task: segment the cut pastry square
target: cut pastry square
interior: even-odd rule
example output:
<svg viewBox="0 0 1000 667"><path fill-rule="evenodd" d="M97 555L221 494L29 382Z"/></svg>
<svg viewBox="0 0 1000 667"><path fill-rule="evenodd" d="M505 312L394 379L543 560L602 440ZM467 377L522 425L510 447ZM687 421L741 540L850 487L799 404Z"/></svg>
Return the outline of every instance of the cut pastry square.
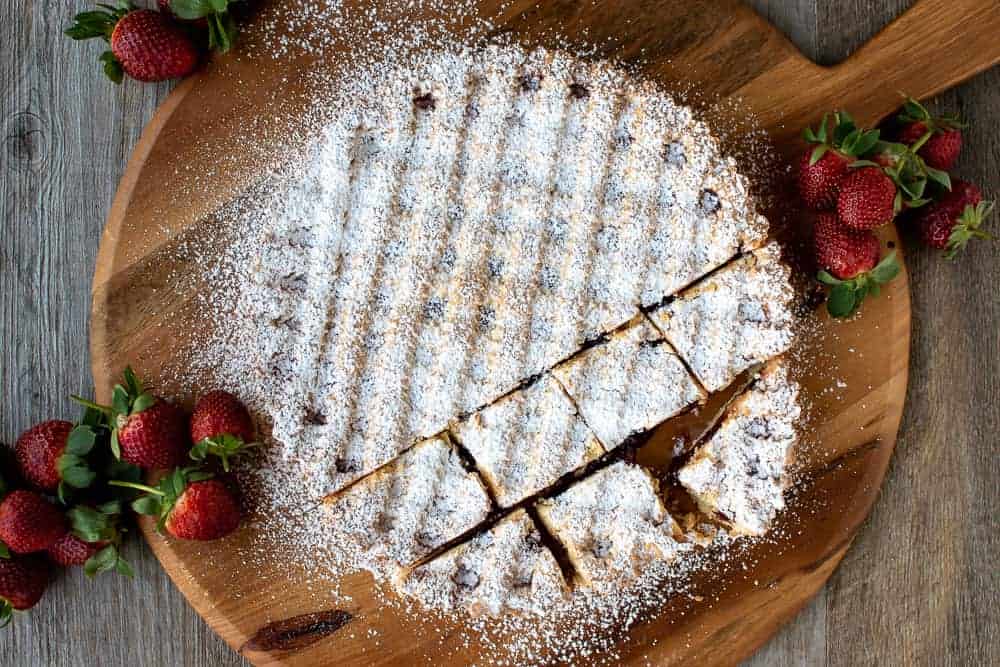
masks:
<svg viewBox="0 0 1000 667"><path fill-rule="evenodd" d="M650 318L691 368L705 388L712 393L728 385L743 371L755 364L785 352L793 342L793 316L791 308L794 295L789 279L789 269L780 261L780 250L777 244L771 243L738 259L679 295L676 299L650 313Z"/></svg>
<svg viewBox="0 0 1000 667"><path fill-rule="evenodd" d="M777 514L785 505L783 493L786 483L786 469L797 439L795 427L801 412L798 400L798 385L789 379L785 363L779 359L767 363L752 386L731 404L714 434L696 450L691 459L678 473L679 481L692 495L704 513L721 520L737 534L761 535L766 531Z"/></svg>
<svg viewBox="0 0 1000 667"><path fill-rule="evenodd" d="M452 430L458 441L469 451L500 506L507 507L551 485L561 477L602 455L604 451L597 439L581 418L557 381L550 375L545 375L531 386L514 392L454 425Z"/></svg>
<svg viewBox="0 0 1000 667"><path fill-rule="evenodd" d="M579 584L587 586L605 584L627 583L655 563L670 563L681 548L680 529L665 509L658 495L658 484L645 469L625 462L618 462L591 475L553 498L540 501L537 507L542 522L564 547L576 571Z"/></svg>
<svg viewBox="0 0 1000 667"><path fill-rule="evenodd" d="M409 572L400 584L402 592L418 600L427 607L446 609L462 609L474 616L483 615L498 616L507 612L542 615L567 594L567 586L558 563L543 541L533 521L523 510L518 510L487 530Z"/></svg>
<svg viewBox="0 0 1000 667"><path fill-rule="evenodd" d="M491 508L491 501L479 477L463 467L459 454L445 439L437 437L419 443L389 464L344 490L327 498L324 502L326 517L336 535L348 541L341 547L358 550L379 570L395 576L401 567L412 564L484 520Z"/></svg>
<svg viewBox="0 0 1000 667"><path fill-rule="evenodd" d="M646 318L639 315L623 330L613 333L610 338L556 367L552 372L578 407L581 415L608 451L615 448L633 434L645 431L680 412L692 404L705 398L704 392L687 371L678 356Z"/></svg>

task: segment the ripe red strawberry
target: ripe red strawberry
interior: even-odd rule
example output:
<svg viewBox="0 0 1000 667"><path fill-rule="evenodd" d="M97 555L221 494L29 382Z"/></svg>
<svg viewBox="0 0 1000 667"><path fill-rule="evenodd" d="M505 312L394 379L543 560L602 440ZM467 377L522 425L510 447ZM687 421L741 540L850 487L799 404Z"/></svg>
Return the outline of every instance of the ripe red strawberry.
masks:
<svg viewBox="0 0 1000 667"><path fill-rule="evenodd" d="M106 414L112 427L111 448L115 456L131 464L147 469L163 469L178 465L186 459L189 443L185 415L174 405L147 392L130 367L124 370L124 384L114 386L112 406L102 406L77 396L71 397L77 402Z"/></svg>
<svg viewBox="0 0 1000 667"><path fill-rule="evenodd" d="M190 454L194 460L203 460L210 454L220 457L224 470L229 470L229 457L241 453L248 447L253 446L254 432L253 422L245 406L234 396L228 392L217 390L202 396L197 403L191 417L190 428L191 441L195 443Z"/></svg>
<svg viewBox="0 0 1000 667"><path fill-rule="evenodd" d="M38 493L26 490L14 490L0 501L0 539L12 552L22 554L44 551L66 533L66 519L59 510Z"/></svg>
<svg viewBox="0 0 1000 667"><path fill-rule="evenodd" d="M40 489L51 492L59 491L61 498L63 494L63 483L74 488L87 488L97 476L90 469L84 457L92 450L97 437L91 427L84 425L75 426L68 421L50 420L36 425L23 433L18 439L15 447L17 460L22 474L27 481Z"/></svg>
<svg viewBox="0 0 1000 667"><path fill-rule="evenodd" d="M0 558L0 629L11 623L14 610L23 611L35 606L41 598L48 584L49 578L49 568L45 561L36 557L21 557L9 559Z"/></svg>
<svg viewBox="0 0 1000 667"><path fill-rule="evenodd" d="M946 193L937 203L956 213L960 213L968 206L978 206L983 200L981 190L974 184L965 180L956 179L950 192Z"/></svg>
<svg viewBox="0 0 1000 667"><path fill-rule="evenodd" d="M114 570L126 576L133 576L132 568L120 557L121 534L118 527L121 511L121 503L117 500L95 506L79 505L68 511L72 529L47 550L51 560L63 566L82 565L88 577L104 571Z"/></svg>
<svg viewBox="0 0 1000 667"><path fill-rule="evenodd" d="M961 129L965 127L956 116L934 117L917 100L910 98L904 105L902 113L897 118L901 125L898 135L899 141L912 147L923 159L927 165L935 169L947 171L953 167L959 156L963 141Z"/></svg>
<svg viewBox="0 0 1000 667"><path fill-rule="evenodd" d="M856 230L871 230L891 222L899 208L896 185L890 177L885 174L881 168L873 166L865 166L851 171L842 182L837 204L838 217L844 225Z"/></svg>
<svg viewBox="0 0 1000 667"><path fill-rule="evenodd" d="M207 473L191 468L176 469L161 480L156 487L126 482L111 482L112 485L142 490L147 493L132 503L132 508L139 513L158 517L157 530L165 530L176 538L191 540L211 540L223 537L234 531L240 523L240 508L237 499L231 490L220 480Z"/></svg>
<svg viewBox="0 0 1000 667"><path fill-rule="evenodd" d="M198 62L198 51L189 36L165 15L149 9L137 9L126 0L114 7L104 6L102 10L78 13L73 24L65 33L74 39L104 38L110 45L110 50L103 53L101 57L106 75L117 83L121 81L123 72L140 81L159 81L185 77L194 70Z"/></svg>
<svg viewBox="0 0 1000 667"><path fill-rule="evenodd" d="M973 239L993 239L992 235L981 229L983 222L993 209L993 202L983 202L977 187L964 183L961 188L949 193L941 200L929 206L915 219L921 240L929 247L946 250L946 258L952 259Z"/></svg>
<svg viewBox="0 0 1000 667"><path fill-rule="evenodd" d="M65 567L83 565L107 544L102 542L94 543L85 542L71 532L68 532L55 543L46 550L50 560L57 564Z"/></svg>
<svg viewBox="0 0 1000 667"><path fill-rule="evenodd" d="M145 469L162 469L176 465L184 460L188 446L187 433L184 414L176 406L156 396L152 405L140 411L134 408L128 416L118 415L116 432L122 460Z"/></svg>
<svg viewBox="0 0 1000 667"><path fill-rule="evenodd" d="M814 229L814 246L817 264L831 273L837 279L848 280L873 269L878 262L880 254L880 244L878 239L872 232L851 229L842 225L834 213L819 213Z"/></svg>
<svg viewBox="0 0 1000 667"><path fill-rule="evenodd" d="M185 491L179 496L165 523L166 530L175 537L191 540L211 540L223 537L234 531L240 523L240 508L233 494L221 481L214 479L190 483Z"/></svg>
<svg viewBox="0 0 1000 667"><path fill-rule="evenodd" d="M827 210L835 207L841 183L847 172L850 164L872 150L878 141L879 130L866 131L855 127L853 120L846 112L834 112L831 132L827 131L827 115L823 117L818 132L807 127L803 134L806 142L818 145L804 153L799 164L798 183L799 193L806 206L815 210Z"/></svg>

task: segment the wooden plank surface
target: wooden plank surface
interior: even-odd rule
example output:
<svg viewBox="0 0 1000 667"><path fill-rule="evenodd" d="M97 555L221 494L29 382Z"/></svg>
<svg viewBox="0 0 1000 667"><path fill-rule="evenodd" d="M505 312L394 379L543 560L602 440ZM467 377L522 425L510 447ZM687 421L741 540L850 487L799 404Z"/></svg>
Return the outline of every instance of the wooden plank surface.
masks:
<svg viewBox="0 0 1000 667"><path fill-rule="evenodd" d="M997 569L992 566L1000 539L993 514L999 500L995 434L1000 426L1000 355L996 343L1000 304L993 287L1000 278L1000 244L979 244L956 266L922 250L907 254L913 277L913 357L908 405L892 469L874 513L840 568L817 599L751 662L762 665L953 664L998 664ZM3 39L0 43L0 118L4 131L0 192L3 208L0 267L0 440L10 442L29 424L49 416L74 414L65 394L91 390L86 342L89 285L101 224L133 143L168 87L130 84L117 89L98 77L96 45L80 48L59 34L81 2L64 5L15 0L2 0ZM129 554L138 567L137 579L89 582L78 572L60 578L39 609L0 636L0 664L7 665L218 665L244 664L190 610L145 547L134 543ZM819 63L830 64L847 56L910 3L897 0L755 0L752 4ZM995 195L1000 191L1000 127L1000 72L995 69L942 98L946 107L959 110L973 122L960 172Z"/></svg>

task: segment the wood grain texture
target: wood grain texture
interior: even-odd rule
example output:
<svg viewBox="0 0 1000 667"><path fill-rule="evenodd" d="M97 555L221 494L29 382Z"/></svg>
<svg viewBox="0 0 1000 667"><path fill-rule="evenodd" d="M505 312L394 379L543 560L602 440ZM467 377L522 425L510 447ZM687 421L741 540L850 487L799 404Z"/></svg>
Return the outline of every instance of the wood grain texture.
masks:
<svg viewBox="0 0 1000 667"><path fill-rule="evenodd" d="M993 341L1000 308L990 287L998 281L997 247L980 243L961 267L948 265L932 254L917 250L908 254L914 277L914 353L908 410L893 468L876 511L823 594L754 659L756 664L997 664L997 574L990 564L998 546L994 510L998 502L995 438L1000 412L996 406L1000 360ZM85 336L88 281L101 222L130 148L163 90L133 85L117 91L98 79L95 65L57 35L72 11L12 0L3 0L4 40L0 45L0 100L5 139L3 163L4 238L0 258L0 333L6 342L0 355L3 400L0 404L0 438L9 441L32 422L53 414L72 414L62 395L88 389ZM242 664L186 606L145 549L134 544L133 557L142 561L135 583L105 579L97 587L76 574L60 580L41 608L0 639L0 665L66 665L107 664ZM827 63L843 57L902 9L899 3L881 2L757 2L760 11L784 18L780 22L806 52ZM995 70L945 98L974 121L961 171L995 194L999 188L996 113L1000 78ZM142 640L154 617L163 641ZM38 121L11 123L23 110L36 114Z"/></svg>

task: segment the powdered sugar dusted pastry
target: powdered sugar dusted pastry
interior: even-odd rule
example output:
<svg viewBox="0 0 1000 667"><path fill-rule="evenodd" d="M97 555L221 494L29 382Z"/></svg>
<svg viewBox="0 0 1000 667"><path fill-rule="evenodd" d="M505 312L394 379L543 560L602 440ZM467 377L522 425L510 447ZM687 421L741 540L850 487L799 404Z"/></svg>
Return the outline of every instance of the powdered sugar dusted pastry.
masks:
<svg viewBox="0 0 1000 667"><path fill-rule="evenodd" d="M751 366L787 351L793 339L793 318L791 307L794 295L788 280L790 270L780 261L780 247L772 243L737 260L678 296L675 300L650 313L650 317L688 364L708 391L716 391L728 385L737 375Z"/></svg>
<svg viewBox="0 0 1000 667"><path fill-rule="evenodd" d="M785 507L783 494L786 466L796 442L795 424L799 418L798 385L789 379L785 363L779 359L768 363L752 386L732 403L714 435L696 450L691 459L678 473L679 479L697 501L702 511L728 523L734 532L753 535L763 534L779 511Z"/></svg>
<svg viewBox="0 0 1000 667"><path fill-rule="evenodd" d="M543 614L566 594L567 588L559 566L551 552L544 544L535 524L523 510L517 510L488 530L446 552L433 560L416 568L405 577L400 586L403 593L417 599L430 608L465 609L471 614L497 616L507 612Z"/></svg>
<svg viewBox="0 0 1000 667"><path fill-rule="evenodd" d="M501 506L510 506L550 485L563 476L605 453L600 443L580 417L556 380L549 375L545 375L529 387L516 391L454 425L452 430L458 440L470 453Z"/></svg>
<svg viewBox="0 0 1000 667"><path fill-rule="evenodd" d="M345 541L345 546L363 552L374 569L390 573L415 562L484 520L491 507L491 502L478 476L465 470L455 449L442 438L435 438L420 443L388 465L343 491L328 498L324 504L327 521L335 538Z"/></svg>
<svg viewBox="0 0 1000 667"><path fill-rule="evenodd" d="M324 471L308 480L322 494L340 489L378 468L419 440L441 432L454 417L480 409L576 352L584 343L629 321L640 304L654 304L762 241L767 230L732 159L724 157L708 128L662 91L604 63L588 63L560 52L491 47L459 53L422 54L416 64L389 67L362 81L278 197L261 197L239 207L239 216L266 224L255 249L256 289L245 291L239 311L254 321L253 343L273 356L262 364L287 399L272 410L273 431L290 459Z"/></svg>
<svg viewBox="0 0 1000 667"><path fill-rule="evenodd" d="M554 498L541 501L537 504L539 515L544 524L565 548L583 585L621 583L639 575L652 561L673 561L679 547L680 530L659 499L657 483L643 468L623 462L619 462L584 479Z"/></svg>
<svg viewBox="0 0 1000 667"><path fill-rule="evenodd" d="M555 368L553 373L579 408L581 415L608 450L618 446L631 434L648 430L703 398L704 394L670 346L644 316L639 316L623 330L612 334L608 340L589 349Z"/></svg>

